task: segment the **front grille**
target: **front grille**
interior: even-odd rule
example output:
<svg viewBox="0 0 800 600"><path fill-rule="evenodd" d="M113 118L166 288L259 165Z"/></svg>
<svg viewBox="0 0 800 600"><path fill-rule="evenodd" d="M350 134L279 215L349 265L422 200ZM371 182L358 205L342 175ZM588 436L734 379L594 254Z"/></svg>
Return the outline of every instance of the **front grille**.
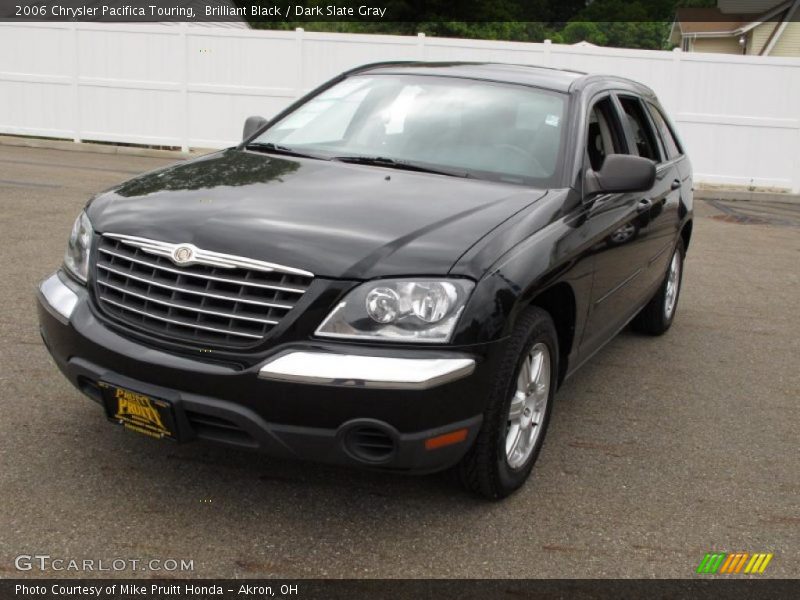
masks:
<svg viewBox="0 0 800 600"><path fill-rule="evenodd" d="M171 244L127 236L108 234L99 236L95 267L95 294L102 311L125 324L148 333L205 346L250 346L265 338L281 321L299 300L313 280L313 275L303 271L244 258L204 251L193 247L193 260L187 266L180 266L168 258L172 249L186 247L190 245Z"/></svg>

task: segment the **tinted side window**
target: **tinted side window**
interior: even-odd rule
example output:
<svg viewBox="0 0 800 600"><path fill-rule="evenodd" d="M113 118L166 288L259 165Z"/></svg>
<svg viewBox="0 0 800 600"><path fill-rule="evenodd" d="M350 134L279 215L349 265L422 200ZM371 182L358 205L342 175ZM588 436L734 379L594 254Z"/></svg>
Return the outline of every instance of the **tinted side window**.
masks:
<svg viewBox="0 0 800 600"><path fill-rule="evenodd" d="M637 98L625 96L620 96L619 99L627 118L636 147L639 156L659 162L660 160L656 138L642 104Z"/></svg>
<svg viewBox="0 0 800 600"><path fill-rule="evenodd" d="M648 103L648 107L664 144L669 159L673 159L682 154L680 147L666 120L660 110L652 104Z"/></svg>
<svg viewBox="0 0 800 600"><path fill-rule="evenodd" d="M589 113L586 151L591 168L596 171L601 168L606 156L610 154L617 154L625 152L621 139L620 125L613 106L609 97L595 103Z"/></svg>

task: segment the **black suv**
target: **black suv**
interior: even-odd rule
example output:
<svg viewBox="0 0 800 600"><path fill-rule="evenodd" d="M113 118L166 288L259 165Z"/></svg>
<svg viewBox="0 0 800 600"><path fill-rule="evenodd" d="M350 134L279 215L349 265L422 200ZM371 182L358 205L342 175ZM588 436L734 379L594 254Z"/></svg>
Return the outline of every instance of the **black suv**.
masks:
<svg viewBox="0 0 800 600"><path fill-rule="evenodd" d="M109 419L141 434L180 442L199 438L290 457L411 472L431 472L456 466L466 486L491 498L503 498L525 482L541 448L558 385L631 320L640 331L658 336L670 328L678 301L684 256L692 233L691 166L672 125L651 89L625 79L527 66L451 63L383 63L350 70L310 93L270 121L250 117L241 145L139 176L93 198L74 224L63 267L39 286L41 334L60 369L76 387L103 406Z"/></svg>

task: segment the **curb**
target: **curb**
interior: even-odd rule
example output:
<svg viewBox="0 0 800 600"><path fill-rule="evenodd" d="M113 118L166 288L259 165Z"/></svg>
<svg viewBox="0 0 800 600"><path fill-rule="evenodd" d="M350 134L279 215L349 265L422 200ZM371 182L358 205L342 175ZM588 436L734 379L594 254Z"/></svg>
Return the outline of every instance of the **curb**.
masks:
<svg viewBox="0 0 800 600"><path fill-rule="evenodd" d="M696 200L748 201L753 202L772 202L794 204L800 203L800 194L742 190L722 189L696 188L693 195Z"/></svg>
<svg viewBox="0 0 800 600"><path fill-rule="evenodd" d="M116 154L145 157L160 158L192 158L216 151L216 149L208 149L198 148L185 152L177 150L165 150L134 146L123 146L103 143L79 142L46 138L37 138L18 136L0 135L0 146L14 146L84 152L103 154Z"/></svg>

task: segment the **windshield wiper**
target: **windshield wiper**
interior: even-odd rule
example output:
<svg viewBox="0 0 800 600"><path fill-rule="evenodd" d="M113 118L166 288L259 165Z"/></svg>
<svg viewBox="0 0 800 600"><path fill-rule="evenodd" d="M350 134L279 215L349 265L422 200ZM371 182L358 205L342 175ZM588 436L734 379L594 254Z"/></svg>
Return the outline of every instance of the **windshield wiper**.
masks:
<svg viewBox="0 0 800 600"><path fill-rule="evenodd" d="M469 173L461 171L452 171L429 167L418 163L378 156L337 156L330 159L330 160L356 164L380 166L389 168L443 175L454 177L469 178Z"/></svg>
<svg viewBox="0 0 800 600"><path fill-rule="evenodd" d="M294 149L286 146L280 145L270 142L254 142L246 145L247 149L261 152L291 156L301 157L322 160L328 160L321 156L303 152Z"/></svg>

